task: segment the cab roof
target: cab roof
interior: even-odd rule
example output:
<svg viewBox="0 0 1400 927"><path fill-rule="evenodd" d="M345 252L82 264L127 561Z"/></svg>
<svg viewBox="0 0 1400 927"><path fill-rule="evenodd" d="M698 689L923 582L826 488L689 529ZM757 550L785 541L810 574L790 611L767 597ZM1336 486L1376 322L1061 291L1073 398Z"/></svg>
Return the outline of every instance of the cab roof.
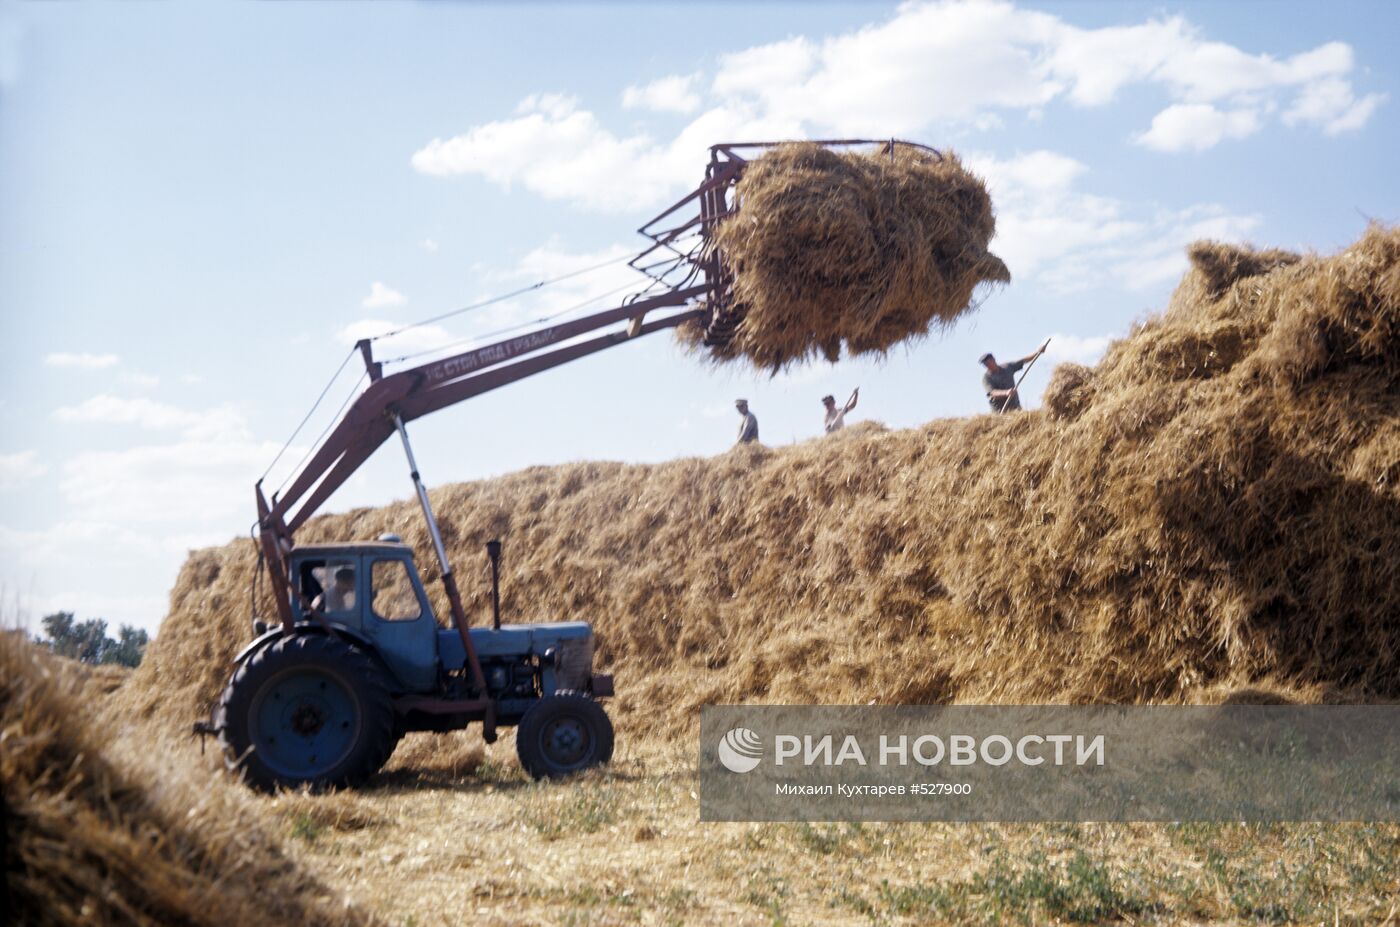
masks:
<svg viewBox="0 0 1400 927"><path fill-rule="evenodd" d="M413 552L410 546L402 542L376 540L372 541L334 542L295 546L290 555L299 558L344 555L359 553L394 553Z"/></svg>

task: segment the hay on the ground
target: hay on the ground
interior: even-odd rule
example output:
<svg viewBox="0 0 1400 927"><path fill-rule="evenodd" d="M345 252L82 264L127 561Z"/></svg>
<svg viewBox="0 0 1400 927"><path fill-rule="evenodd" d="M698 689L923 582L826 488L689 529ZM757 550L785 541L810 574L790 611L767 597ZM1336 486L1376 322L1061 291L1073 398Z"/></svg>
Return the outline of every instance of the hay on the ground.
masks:
<svg viewBox="0 0 1400 927"><path fill-rule="evenodd" d="M715 239L734 280L731 300L745 315L730 343L706 349L716 361L744 357L760 368L772 370L819 356L835 362L844 348L850 354L884 353L895 345L949 324L967 310L979 283L1010 281L1005 265L986 250L996 228L991 201L985 187L951 152L940 155L908 145L896 145L893 152L839 152L807 142L777 146L749 164L737 187L738 212L720 226ZM681 330L680 338L698 346L701 332L694 326Z"/></svg>
<svg viewBox="0 0 1400 927"><path fill-rule="evenodd" d="M1192 267L1168 311L1113 344L1074 396L1073 415L1040 412L941 420L903 432L867 425L780 450L751 447L713 457L647 465L585 463L540 468L432 491L470 614L487 621L489 599L483 541L504 538L503 607L507 620L588 619L600 633L600 665L617 674L618 698L610 709L625 736L689 737L697 705L725 702L1144 702L1184 700L1213 687L1261 685L1359 698L1400 698L1400 232L1377 227L1336 257L1307 257L1206 296L1208 268ZM179 578L169 615L142 666L117 696L174 726L206 711L229 675L229 659L250 635L245 600L256 556L248 541L194 554ZM428 536L415 503L313 519L301 541L365 539L392 530L414 546L440 613L445 614Z"/></svg>
<svg viewBox="0 0 1400 927"><path fill-rule="evenodd" d="M129 924L146 925L302 924L351 926L372 920L344 903L305 870L291 862L259 828L260 809L232 780L217 773L205 781L196 766L185 763L156 766L150 755L149 731L140 735L141 745L123 746L110 716L100 723L88 715L95 693L51 656L13 634L0 634L0 797L3 802L5 885L10 922L27 925Z"/></svg>

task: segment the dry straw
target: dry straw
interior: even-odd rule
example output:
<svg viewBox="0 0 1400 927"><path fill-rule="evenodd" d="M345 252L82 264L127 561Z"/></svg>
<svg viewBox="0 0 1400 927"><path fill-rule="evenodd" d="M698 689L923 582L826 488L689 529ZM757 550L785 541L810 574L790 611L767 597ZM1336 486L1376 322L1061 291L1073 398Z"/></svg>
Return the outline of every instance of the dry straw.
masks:
<svg viewBox="0 0 1400 927"><path fill-rule="evenodd" d="M83 688L83 677L13 633L2 633L0 643L0 791L3 795L7 922L28 925L128 924L145 925L303 924L354 925L372 922L288 858L259 828L262 811L249 795L222 776L210 777L192 763L156 765L148 732L137 736L140 746L123 744L110 718L100 721L88 715L97 692Z"/></svg>
<svg viewBox="0 0 1400 927"><path fill-rule="evenodd" d="M986 281L1009 282L1007 267L986 250L996 227L991 202L983 184L950 153L941 156L906 144L875 152L837 152L808 142L778 146L749 164L737 188L738 212L720 226L715 240L734 279L732 300L745 314L731 343L707 350L715 361L745 357L757 367L774 370L811 358L839 359L843 345L849 354L884 353L897 344L951 323L969 308L975 287ZM701 333L693 327L680 331L681 339L698 346Z"/></svg>
<svg viewBox="0 0 1400 927"><path fill-rule="evenodd" d="M540 468L432 492L472 615L484 622L489 608L482 542L503 537L506 620L588 619L600 633L602 666L618 674L615 713L626 736L674 740L688 735L696 706L717 702L1125 702L1219 700L1234 687L1264 686L1302 699L1400 696L1400 231L1377 227L1336 257L1305 257L1262 272L1243 259L1229 281L1199 255L1167 311L1113 344L1096 368L1059 372L1045 410L938 421L897 433L869 423L782 450L746 446L716 457L642 466L595 462ZM250 636L246 595L256 558L247 540L191 555L172 596L170 616L121 698L172 727L205 713L229 674L229 659ZM313 520L301 540L370 538L392 530L414 546L429 581L435 580L430 544L415 505L404 503Z"/></svg>

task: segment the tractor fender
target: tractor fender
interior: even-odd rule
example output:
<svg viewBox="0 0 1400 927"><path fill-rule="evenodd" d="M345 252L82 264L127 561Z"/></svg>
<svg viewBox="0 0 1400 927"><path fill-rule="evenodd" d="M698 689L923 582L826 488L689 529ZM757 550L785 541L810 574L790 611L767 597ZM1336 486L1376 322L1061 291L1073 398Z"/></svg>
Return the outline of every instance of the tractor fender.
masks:
<svg viewBox="0 0 1400 927"><path fill-rule="evenodd" d="M378 654L372 643L361 634L338 622L326 622L325 626L317 622L306 621L293 624L292 634L326 634L327 628L348 639L378 660ZM235 667L240 666L254 654L284 636L284 629L279 625L258 636L237 654L233 662Z"/></svg>

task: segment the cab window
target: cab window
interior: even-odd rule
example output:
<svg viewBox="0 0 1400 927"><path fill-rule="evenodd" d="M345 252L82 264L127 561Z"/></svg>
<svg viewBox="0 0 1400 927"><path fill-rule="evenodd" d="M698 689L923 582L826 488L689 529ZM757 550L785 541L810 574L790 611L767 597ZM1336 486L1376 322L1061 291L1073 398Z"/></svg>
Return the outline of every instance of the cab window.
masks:
<svg viewBox="0 0 1400 927"><path fill-rule="evenodd" d="M378 618L388 621L412 621L421 617L422 611L411 575L404 560L378 560L372 565L372 583L373 589L372 610Z"/></svg>
<svg viewBox="0 0 1400 927"><path fill-rule="evenodd" d="M344 560L329 560L306 565L303 572L303 591L312 597L312 609L330 614L353 612L356 604L356 574L354 561Z"/></svg>

